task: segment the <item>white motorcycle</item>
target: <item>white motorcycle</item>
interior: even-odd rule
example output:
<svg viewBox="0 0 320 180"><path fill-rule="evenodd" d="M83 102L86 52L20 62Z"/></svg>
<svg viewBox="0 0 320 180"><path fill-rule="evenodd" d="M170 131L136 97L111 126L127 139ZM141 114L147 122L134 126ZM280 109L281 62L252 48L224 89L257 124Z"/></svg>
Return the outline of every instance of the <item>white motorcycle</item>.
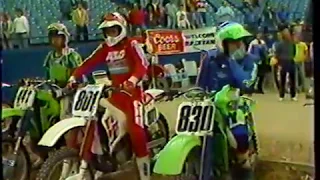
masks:
<svg viewBox="0 0 320 180"><path fill-rule="evenodd" d="M37 176L37 180L51 180L55 179L62 180L76 180L83 179L88 180L97 178L94 175L113 172L117 170L128 161L132 160L133 154L129 137L126 131L126 122L121 115L115 113L115 109L109 102L107 98L113 92L121 92L130 95L125 91L119 88L111 87L105 71L93 72L97 84L89 84L77 89L73 102L72 111L72 117L61 121L54 125L47 131L38 144L42 146L52 147L68 132L75 129L79 130L75 140L80 145L79 149L63 148L52 153L40 169ZM159 152L169 140L169 130L167 122L165 118L158 110L155 106L155 102L163 97L164 91L156 89L151 89L144 92L149 98L147 102L135 102L140 109L143 121L139 124L144 126L149 140L148 145L152 157ZM92 172L97 169L96 173Z"/></svg>

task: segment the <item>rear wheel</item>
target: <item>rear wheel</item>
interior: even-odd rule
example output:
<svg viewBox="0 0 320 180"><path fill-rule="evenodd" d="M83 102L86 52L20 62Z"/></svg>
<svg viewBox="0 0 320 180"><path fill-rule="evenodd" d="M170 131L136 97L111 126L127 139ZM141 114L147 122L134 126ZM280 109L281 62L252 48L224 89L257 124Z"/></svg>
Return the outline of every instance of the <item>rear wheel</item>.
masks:
<svg viewBox="0 0 320 180"><path fill-rule="evenodd" d="M3 179L6 180L29 180L30 178L30 166L31 168L30 158L28 153L24 145L22 143L20 146L17 155L14 155L14 150L16 142L16 140L14 139L9 138L6 138L2 139L2 157L3 175Z"/></svg>
<svg viewBox="0 0 320 180"><path fill-rule="evenodd" d="M58 180L77 175L79 173L81 160L79 156L79 152L77 150L68 148L64 148L56 151L52 153L42 166L37 175L37 176L36 180ZM87 172L85 174L85 179L88 180L94 180L92 171L88 168Z"/></svg>

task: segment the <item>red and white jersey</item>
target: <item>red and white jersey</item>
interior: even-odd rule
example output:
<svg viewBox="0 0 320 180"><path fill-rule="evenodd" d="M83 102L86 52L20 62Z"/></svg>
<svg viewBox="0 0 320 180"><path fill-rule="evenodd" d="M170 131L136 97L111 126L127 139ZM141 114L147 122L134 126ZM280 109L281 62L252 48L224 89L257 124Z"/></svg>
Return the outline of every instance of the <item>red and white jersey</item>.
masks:
<svg viewBox="0 0 320 180"><path fill-rule="evenodd" d="M73 76L79 78L84 74L88 73L92 70L99 64L104 63L107 65L111 75L111 79L114 86L117 86L128 80L134 82L135 84L140 80L146 75L148 66L149 64L142 49L139 45L137 41L132 39L126 38L118 44L114 46L110 47L105 43L100 44L96 50L85 60L83 64L74 71Z"/></svg>

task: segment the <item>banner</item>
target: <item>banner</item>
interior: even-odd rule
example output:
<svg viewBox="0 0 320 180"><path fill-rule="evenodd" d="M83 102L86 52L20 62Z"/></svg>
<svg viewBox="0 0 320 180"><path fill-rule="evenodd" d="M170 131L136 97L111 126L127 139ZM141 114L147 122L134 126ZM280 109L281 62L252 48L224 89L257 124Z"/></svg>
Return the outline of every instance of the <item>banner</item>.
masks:
<svg viewBox="0 0 320 180"><path fill-rule="evenodd" d="M155 29L157 30L147 30L146 33L147 37L146 41L147 47L147 51L152 54L160 55L175 54L184 52L184 40L181 31L175 30L159 29Z"/></svg>
<svg viewBox="0 0 320 180"><path fill-rule="evenodd" d="M207 28L194 29L186 30L182 30L182 34L183 34L185 41L185 52L198 52L202 50L207 50L212 49L216 47L215 43L215 39L216 27L205 27Z"/></svg>

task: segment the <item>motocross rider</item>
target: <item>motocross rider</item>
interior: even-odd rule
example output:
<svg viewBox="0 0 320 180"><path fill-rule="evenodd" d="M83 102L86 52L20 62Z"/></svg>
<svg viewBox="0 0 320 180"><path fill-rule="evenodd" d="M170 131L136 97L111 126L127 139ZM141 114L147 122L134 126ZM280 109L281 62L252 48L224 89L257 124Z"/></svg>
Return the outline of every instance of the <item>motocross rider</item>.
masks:
<svg viewBox="0 0 320 180"><path fill-rule="evenodd" d="M48 35L49 41L53 48L53 50L49 52L45 59L44 64L45 69L46 67L46 75L47 79L56 80L58 86L62 87L66 86L71 75L74 69L78 67L82 63L82 59L79 53L78 53L73 49L68 47L68 44L70 35L65 25L58 23L53 23L48 26Z"/></svg>
<svg viewBox="0 0 320 180"><path fill-rule="evenodd" d="M85 60L83 64L74 71L70 80L70 84L83 75L88 73L93 70L93 68L102 63L104 63L108 66L113 86L121 87L132 94L132 98L124 93L114 92L108 100L113 109L117 109L113 115L117 120L121 121L125 120L127 125L134 152L137 156L136 161L139 170L140 180L150 180L149 154L147 148L147 140L142 121L138 111L140 104L142 90L140 86L140 80L146 75L147 69L149 64L142 49L136 41L127 37L127 23L124 17L115 12L105 16L103 21L98 28L101 29L105 38L105 42L99 45L97 49Z"/></svg>
<svg viewBox="0 0 320 180"><path fill-rule="evenodd" d="M202 56L202 60L200 66L200 72L197 81L198 86L208 91L219 91L228 86L236 96L239 96L241 90L246 89L251 87L255 81L257 74L257 66L256 62L258 61L257 57L246 52L244 40L251 35L242 25L234 22L223 22L218 28L216 35L217 49L206 51ZM231 134L229 134L235 143L234 147L240 164L244 167L249 167L248 156L248 131L246 126L238 126L231 129ZM217 108L222 104L228 104L226 103L217 103L217 99L215 100ZM221 114L225 117L229 114Z"/></svg>
<svg viewBox="0 0 320 180"><path fill-rule="evenodd" d="M55 80L57 85L62 88L66 86L70 77L75 68L81 65L82 61L82 58L80 54L76 52L73 48L68 47L68 44L70 35L65 25L60 23L53 23L48 26L48 35L49 41L53 48L53 50L49 52L45 59L43 66L46 68L46 78L48 79ZM61 106L60 117L61 119L65 119L69 113L70 108L69 107L71 102L70 97L64 97L60 102Z"/></svg>
<svg viewBox="0 0 320 180"><path fill-rule="evenodd" d="M44 61L43 67L45 67L46 75L46 79L55 80L57 85L62 88L65 87L70 77L73 70L81 64L82 60L81 56L73 49L68 47L68 44L70 35L65 25L58 23L52 23L47 27L48 33L48 37L49 41L53 48L53 50L48 53ZM45 156L46 155L39 151L36 147L38 140L33 140L31 136L31 148L32 152L34 152L39 156L34 164L33 163L34 168L38 167L42 163ZM60 110L60 119L65 119L69 111L69 106L70 98L65 96L60 102L61 107Z"/></svg>

